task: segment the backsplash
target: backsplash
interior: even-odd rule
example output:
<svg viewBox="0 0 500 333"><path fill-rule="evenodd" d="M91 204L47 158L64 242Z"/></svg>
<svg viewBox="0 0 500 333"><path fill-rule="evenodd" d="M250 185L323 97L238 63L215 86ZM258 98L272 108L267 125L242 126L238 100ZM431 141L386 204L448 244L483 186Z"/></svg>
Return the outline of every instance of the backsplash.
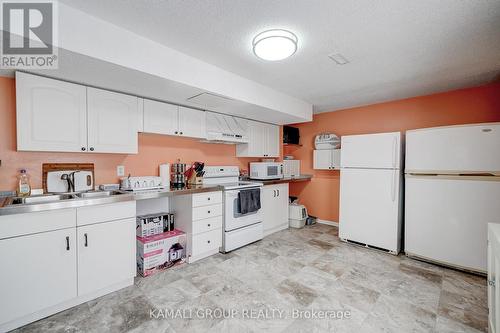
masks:
<svg viewBox="0 0 500 333"><path fill-rule="evenodd" d="M19 168L26 168L31 178L31 184L33 188L42 188L42 163L95 163L95 184L116 183L119 178L116 174L116 166L121 165L125 166L125 173L139 176L146 175L158 175L158 166L162 163L172 163L179 159L187 164L196 161L203 161L208 165L236 165L246 170L249 162L259 160L255 158L237 158L235 145L201 143L195 139L183 138L151 134L139 134L139 153L135 155L111 154L22 152L16 152L16 120L15 97L15 80L11 78L0 77L0 158L2 162L0 168L0 191L10 191L15 189L16 183L16 177Z"/></svg>

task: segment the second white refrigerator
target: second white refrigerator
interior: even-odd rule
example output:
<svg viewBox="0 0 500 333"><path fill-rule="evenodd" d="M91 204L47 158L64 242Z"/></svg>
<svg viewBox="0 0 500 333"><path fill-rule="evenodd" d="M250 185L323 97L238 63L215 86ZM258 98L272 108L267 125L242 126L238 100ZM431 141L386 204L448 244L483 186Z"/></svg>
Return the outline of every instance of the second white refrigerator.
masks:
<svg viewBox="0 0 500 333"><path fill-rule="evenodd" d="M400 131L388 133L342 136L341 141L340 205L339 235L341 239L386 250L395 254L399 253L401 241L402 207L402 171L402 139Z"/></svg>

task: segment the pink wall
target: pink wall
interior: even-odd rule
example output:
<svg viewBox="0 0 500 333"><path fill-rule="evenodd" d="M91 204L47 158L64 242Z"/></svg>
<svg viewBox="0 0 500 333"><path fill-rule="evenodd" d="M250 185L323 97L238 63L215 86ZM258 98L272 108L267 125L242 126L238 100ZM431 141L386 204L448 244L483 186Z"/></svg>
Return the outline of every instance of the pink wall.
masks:
<svg viewBox="0 0 500 333"><path fill-rule="evenodd" d="M310 214L326 220L338 221L339 213L339 183L340 175L339 171L317 171L312 169L313 163L312 159L315 135L324 132L331 132L340 136L345 135L397 131L405 131L410 129L469 123L494 122L500 121L500 83L412 98L315 115L312 122L297 125L300 129L302 148L286 147L283 154L291 154L302 160L301 167L302 173L307 173L315 175L310 183L296 183L291 185L290 191L291 195L299 196L302 203L306 205Z"/></svg>
<svg viewBox="0 0 500 333"><path fill-rule="evenodd" d="M95 163L95 170L96 184L117 182L116 169L117 165L124 165L126 174L139 175L158 175L158 164L168 162L172 163L179 159L187 164L195 161L203 161L208 165L237 165L243 169L248 169L248 162L257 159L245 158L236 158L236 150L235 145L214 144L201 143L195 139L181 138L150 134L139 134L139 155L107 154L63 153L16 152L15 79L0 77L0 157L2 164L0 168L0 190L14 190L16 185L16 176L19 168L27 168L32 180L32 187L41 189L41 177L42 163L62 163L66 162L87 163Z"/></svg>

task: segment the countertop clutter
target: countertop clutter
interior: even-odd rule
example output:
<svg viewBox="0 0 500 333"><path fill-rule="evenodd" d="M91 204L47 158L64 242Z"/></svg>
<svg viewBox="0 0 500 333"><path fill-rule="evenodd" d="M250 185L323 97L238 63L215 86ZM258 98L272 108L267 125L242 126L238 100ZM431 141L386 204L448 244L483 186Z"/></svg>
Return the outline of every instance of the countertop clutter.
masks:
<svg viewBox="0 0 500 333"><path fill-rule="evenodd" d="M81 194L45 195L33 196L26 198L8 197L0 198L0 215L6 215L27 213L41 211L97 205L136 200L142 200L176 196L223 190L221 186L213 184L203 184L201 185L188 185L183 188L176 188L140 191L133 192L123 191L93 191ZM312 175L302 175L294 177L288 177L280 179L260 181L259 182L268 185L293 182L307 181L311 179Z"/></svg>
<svg viewBox="0 0 500 333"><path fill-rule="evenodd" d="M6 197L0 199L0 215L5 215L26 213L49 210L97 205L136 200L141 200L192 194L221 190L220 186L216 185L189 185L183 188L173 188L168 190L164 189L133 192L119 191L113 191L113 193L108 193L108 191L104 191L99 195L101 191L95 191L93 197L87 197L80 194L50 195L33 196L26 198L19 198L20 201L28 199L28 202L14 202L18 197Z"/></svg>

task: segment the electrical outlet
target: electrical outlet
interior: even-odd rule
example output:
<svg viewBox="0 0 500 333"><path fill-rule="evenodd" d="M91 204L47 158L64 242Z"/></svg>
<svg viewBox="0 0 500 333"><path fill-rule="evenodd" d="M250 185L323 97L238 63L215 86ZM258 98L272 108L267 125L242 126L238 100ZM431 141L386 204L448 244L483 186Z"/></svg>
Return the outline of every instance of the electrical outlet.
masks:
<svg viewBox="0 0 500 333"><path fill-rule="evenodd" d="M125 167L121 165L117 166L117 176L119 177L123 177L125 174Z"/></svg>

